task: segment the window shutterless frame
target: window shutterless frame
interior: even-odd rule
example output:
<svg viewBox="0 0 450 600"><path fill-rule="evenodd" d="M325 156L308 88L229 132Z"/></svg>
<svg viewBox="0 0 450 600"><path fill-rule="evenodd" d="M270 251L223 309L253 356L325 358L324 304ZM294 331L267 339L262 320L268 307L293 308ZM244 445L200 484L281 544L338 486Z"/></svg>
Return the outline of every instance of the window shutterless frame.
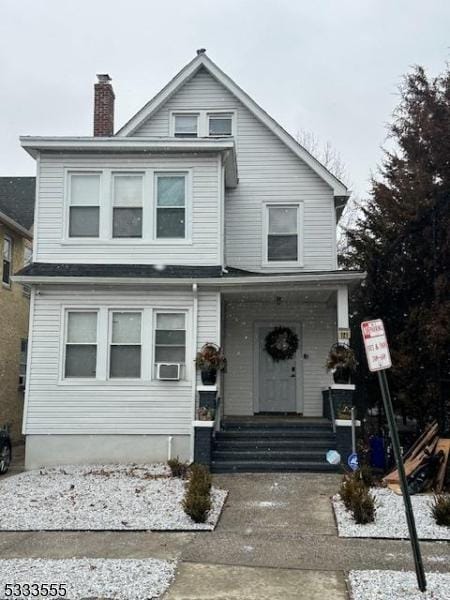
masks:
<svg viewBox="0 0 450 600"><path fill-rule="evenodd" d="M94 308L73 307L65 308L63 312L63 334L61 360L61 369L60 380L68 382L80 382L87 381L91 382L97 379L99 370L99 308ZM67 353L68 346L95 346L95 372L90 376L85 375L79 376L67 375L68 368L67 367L68 351ZM69 339L69 323L71 314L95 314L96 318L95 329L95 342L92 340L77 340Z"/></svg>
<svg viewBox="0 0 450 600"><path fill-rule="evenodd" d="M110 309L108 320L108 355L107 378L114 381L121 380L141 380L143 372L143 328L144 310L120 309ZM117 332L115 327L122 316L129 317L139 317L139 331L133 340L126 339L127 332L124 328L125 322L122 325L122 332ZM131 364L131 369L129 364L136 360L136 365ZM115 333L119 335L115 338ZM122 351L123 356L119 355Z"/></svg>
<svg viewBox="0 0 450 600"><path fill-rule="evenodd" d="M143 235L144 188L145 178L144 173L136 172L113 172L111 176L112 214L112 235L113 239L142 239Z"/></svg>
<svg viewBox="0 0 450 600"><path fill-rule="evenodd" d="M191 239L191 173L188 171L167 171L159 170L154 172L153 215L153 240L158 243L190 243ZM166 194L160 193L160 184L166 186L170 178L178 179L183 178L184 182L183 190L184 192L184 199L180 194L180 186L175 185L173 198L168 190ZM184 235L182 235L181 219L184 221ZM169 235L172 227L173 236Z"/></svg>
<svg viewBox="0 0 450 600"><path fill-rule="evenodd" d="M303 201L297 202L288 202L272 203L268 202L263 204L262 227L262 266L267 267L274 267L278 268L291 267L303 267ZM296 209L296 220L295 218L297 241L297 256L296 260L269 260L269 213L270 209L284 209ZM285 235L282 233L278 234L274 233L274 237ZM288 233L287 236L291 236L295 233Z"/></svg>
<svg viewBox="0 0 450 600"><path fill-rule="evenodd" d="M211 112L207 114L207 133L209 137L230 137L236 134L235 133L234 120L235 122L234 114L230 112Z"/></svg>
<svg viewBox="0 0 450 600"><path fill-rule="evenodd" d="M103 191L103 175L102 170L66 170L65 217L64 238L68 240L98 240L101 236L101 230L102 212L101 208ZM85 201L80 199L82 189L78 195L75 189L77 178L80 184L83 177L86 180L92 179L91 184L93 189L92 198ZM83 232L83 217L84 219L84 226L88 228L85 235ZM81 216L84 210L84 217Z"/></svg>
<svg viewBox="0 0 450 600"><path fill-rule="evenodd" d="M171 116L171 135L180 138L196 138L200 136L199 129L199 112L174 112Z"/></svg>
<svg viewBox="0 0 450 600"><path fill-rule="evenodd" d="M2 251L2 284L6 287L11 287L12 264L13 260L13 241L11 237L5 234L3 238Z"/></svg>

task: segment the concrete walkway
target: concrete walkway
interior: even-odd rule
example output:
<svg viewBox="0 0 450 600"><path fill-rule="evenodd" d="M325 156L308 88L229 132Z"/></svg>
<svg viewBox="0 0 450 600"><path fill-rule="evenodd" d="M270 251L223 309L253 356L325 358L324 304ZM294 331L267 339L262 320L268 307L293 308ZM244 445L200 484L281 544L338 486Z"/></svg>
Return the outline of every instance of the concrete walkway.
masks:
<svg viewBox="0 0 450 600"><path fill-rule="evenodd" d="M60 558L73 557L134 558L155 557L180 561L176 579L163 600L265 600L286 600L303 598L307 600L339 600L347 598L345 572L352 568L412 569L409 542L338 538L329 497L335 493L339 483L339 476L331 474L242 474L215 476L215 485L228 489L230 493L218 527L214 532L184 533L118 532L0 532L0 558L37 557ZM450 562L450 543L422 542L421 546L427 570L446 571Z"/></svg>

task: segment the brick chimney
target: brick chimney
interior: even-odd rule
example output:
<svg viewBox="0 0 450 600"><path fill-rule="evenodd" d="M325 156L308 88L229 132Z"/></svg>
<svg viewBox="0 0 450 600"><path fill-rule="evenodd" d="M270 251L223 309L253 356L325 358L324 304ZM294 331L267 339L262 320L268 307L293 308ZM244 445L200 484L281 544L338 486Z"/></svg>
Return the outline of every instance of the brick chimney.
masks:
<svg viewBox="0 0 450 600"><path fill-rule="evenodd" d="M115 97L111 82L111 77L107 74L97 74L98 81L94 87L94 136L112 136L114 133L114 103Z"/></svg>

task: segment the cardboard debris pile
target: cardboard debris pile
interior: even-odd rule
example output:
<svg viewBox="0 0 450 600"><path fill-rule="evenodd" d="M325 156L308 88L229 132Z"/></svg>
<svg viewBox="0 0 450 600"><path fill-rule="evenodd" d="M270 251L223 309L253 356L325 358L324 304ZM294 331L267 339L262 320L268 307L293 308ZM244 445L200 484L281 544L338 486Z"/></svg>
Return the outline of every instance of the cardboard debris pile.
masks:
<svg viewBox="0 0 450 600"><path fill-rule="evenodd" d="M408 487L410 494L432 491L436 493L442 493L444 486L450 450L450 439L443 438L439 438L437 421L430 425L411 447L403 457L405 472L407 479ZM398 493L400 493L399 477L397 468L384 477L383 481L389 488Z"/></svg>

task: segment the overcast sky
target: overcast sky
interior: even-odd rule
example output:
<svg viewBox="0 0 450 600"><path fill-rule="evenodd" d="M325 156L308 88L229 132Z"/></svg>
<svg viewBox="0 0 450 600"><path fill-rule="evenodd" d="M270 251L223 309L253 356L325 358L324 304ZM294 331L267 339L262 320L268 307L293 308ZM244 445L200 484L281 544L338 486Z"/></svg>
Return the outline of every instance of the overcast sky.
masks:
<svg viewBox="0 0 450 600"><path fill-rule="evenodd" d="M196 0L0 0L0 175L34 175L34 162L19 146L18 135L91 135L93 88L96 73L107 72L112 76L116 97L116 127L121 126L194 56L196 48L205 47L209 56L283 126L294 135L300 130L312 131L323 142L330 141L346 163L356 192L362 194L367 190L369 177L379 163L386 134L386 124L398 99L397 88L402 76L414 64L422 64L432 75L441 72L450 56L450 2L446 0L230 0L224 2Z"/></svg>

